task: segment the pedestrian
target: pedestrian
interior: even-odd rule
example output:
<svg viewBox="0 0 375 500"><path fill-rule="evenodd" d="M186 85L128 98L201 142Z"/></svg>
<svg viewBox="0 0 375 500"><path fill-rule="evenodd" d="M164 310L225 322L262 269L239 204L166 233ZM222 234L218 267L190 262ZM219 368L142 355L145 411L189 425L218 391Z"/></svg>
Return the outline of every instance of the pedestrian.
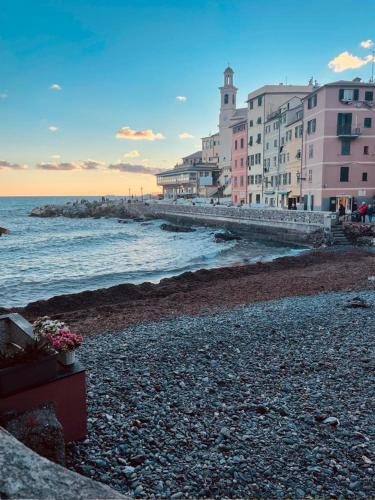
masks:
<svg viewBox="0 0 375 500"><path fill-rule="evenodd" d="M374 208L373 205L369 204L367 208L367 214L369 221L370 225L372 222L372 220Z"/></svg>
<svg viewBox="0 0 375 500"><path fill-rule="evenodd" d="M339 221L343 222L341 221L344 219L346 212L345 206L341 203L340 202L338 211Z"/></svg>
<svg viewBox="0 0 375 500"><path fill-rule="evenodd" d="M358 210L360 217L360 221L364 222L366 221L367 205L365 202L362 202L362 203Z"/></svg>

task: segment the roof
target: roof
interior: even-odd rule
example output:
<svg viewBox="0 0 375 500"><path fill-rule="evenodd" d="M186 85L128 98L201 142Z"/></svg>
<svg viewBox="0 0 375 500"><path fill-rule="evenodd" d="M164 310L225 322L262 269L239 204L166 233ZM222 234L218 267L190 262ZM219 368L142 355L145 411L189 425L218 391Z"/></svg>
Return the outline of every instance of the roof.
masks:
<svg viewBox="0 0 375 500"><path fill-rule="evenodd" d="M232 73L232 74L234 73L233 69L229 66L224 70L224 73Z"/></svg>
<svg viewBox="0 0 375 500"><path fill-rule="evenodd" d="M236 119L240 119L247 117L247 108L240 108L236 109L231 118L231 120Z"/></svg>
<svg viewBox="0 0 375 500"><path fill-rule="evenodd" d="M306 94L310 93L313 87L310 85L289 85L279 84L277 85L265 85L253 91L248 94L248 101L265 94Z"/></svg>
<svg viewBox="0 0 375 500"><path fill-rule="evenodd" d="M213 163L201 163L199 164L191 165L189 164L177 165L172 169L161 172L155 175L160 176L169 176L178 174L186 172L186 173L191 172L197 172L210 170L213 171L219 171L217 164Z"/></svg>
<svg viewBox="0 0 375 500"><path fill-rule="evenodd" d="M355 79L353 80L340 80L333 82L328 83L318 87L313 88L311 94L313 94L327 87L341 87L352 88L350 87L356 88L360 87L369 88L373 88L375 91L375 82L363 82L359 80L359 81Z"/></svg>
<svg viewBox="0 0 375 500"><path fill-rule="evenodd" d="M193 158L199 156L203 155L202 154L202 150L200 150L190 154L183 157L181 158L184 159L191 158L191 157Z"/></svg>
<svg viewBox="0 0 375 500"><path fill-rule="evenodd" d="M219 136L219 132L216 132L216 133L208 135L209 136L201 137L202 141L204 139L214 138L213 137Z"/></svg>

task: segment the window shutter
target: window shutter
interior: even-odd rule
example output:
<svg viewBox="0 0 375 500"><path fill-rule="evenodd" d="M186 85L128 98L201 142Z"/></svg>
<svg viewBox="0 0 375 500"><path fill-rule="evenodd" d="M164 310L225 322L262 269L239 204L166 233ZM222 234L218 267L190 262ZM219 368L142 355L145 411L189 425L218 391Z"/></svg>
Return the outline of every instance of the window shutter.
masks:
<svg viewBox="0 0 375 500"><path fill-rule="evenodd" d="M344 89L340 89L339 92L339 100L342 101L344 97Z"/></svg>
<svg viewBox="0 0 375 500"><path fill-rule="evenodd" d="M358 101L359 97L359 89L354 89L353 95L353 99L354 101Z"/></svg>

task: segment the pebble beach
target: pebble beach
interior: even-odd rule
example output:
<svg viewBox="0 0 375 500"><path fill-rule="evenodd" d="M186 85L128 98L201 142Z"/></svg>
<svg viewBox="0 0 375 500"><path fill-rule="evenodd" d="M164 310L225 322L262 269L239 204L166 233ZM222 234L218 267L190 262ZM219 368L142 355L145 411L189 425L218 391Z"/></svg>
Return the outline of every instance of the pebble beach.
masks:
<svg viewBox="0 0 375 500"><path fill-rule="evenodd" d="M375 461L374 372L375 290L327 293L268 301L199 316L183 316L168 320L144 322L118 331L88 338L79 351L79 358L87 368L89 432L85 442L72 444L68 451L68 466L85 475L100 480L125 494L140 498L346 498L373 498ZM351 301L358 296L368 307L352 308Z"/></svg>

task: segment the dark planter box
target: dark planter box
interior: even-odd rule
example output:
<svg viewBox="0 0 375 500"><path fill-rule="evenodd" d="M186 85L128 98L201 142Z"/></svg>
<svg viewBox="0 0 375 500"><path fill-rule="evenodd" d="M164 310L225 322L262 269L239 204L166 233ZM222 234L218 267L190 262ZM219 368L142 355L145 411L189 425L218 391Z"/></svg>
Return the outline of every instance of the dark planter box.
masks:
<svg viewBox="0 0 375 500"><path fill-rule="evenodd" d="M0 397L3 397L31 387L52 381L56 377L57 367L57 354L51 354L51 355L41 357L32 361L27 362L14 365L15 366L0 369Z"/></svg>

